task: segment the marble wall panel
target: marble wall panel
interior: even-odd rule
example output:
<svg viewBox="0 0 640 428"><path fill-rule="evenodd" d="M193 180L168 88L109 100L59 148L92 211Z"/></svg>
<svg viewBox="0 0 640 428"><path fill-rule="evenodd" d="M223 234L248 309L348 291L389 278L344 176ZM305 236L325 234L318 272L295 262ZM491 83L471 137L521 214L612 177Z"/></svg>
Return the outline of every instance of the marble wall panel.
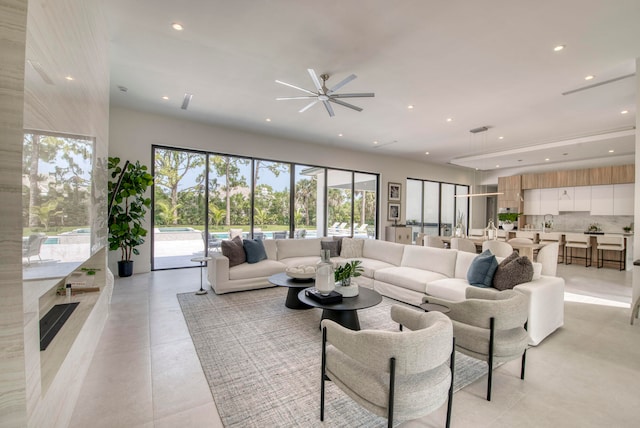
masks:
<svg viewBox="0 0 640 428"><path fill-rule="evenodd" d="M0 50L2 57L0 64L0 201L0 218L4 219L0 223L0 271L0 425L8 427L26 427L26 401L25 382L23 308L21 262L21 190L20 171L21 159L23 91L27 12L27 0L0 0Z"/></svg>

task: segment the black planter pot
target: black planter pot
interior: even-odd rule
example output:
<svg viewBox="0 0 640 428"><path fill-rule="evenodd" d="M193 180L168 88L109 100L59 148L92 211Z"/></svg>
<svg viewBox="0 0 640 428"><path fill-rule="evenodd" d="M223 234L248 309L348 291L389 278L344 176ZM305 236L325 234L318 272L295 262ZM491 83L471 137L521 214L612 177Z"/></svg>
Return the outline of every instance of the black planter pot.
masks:
<svg viewBox="0 0 640 428"><path fill-rule="evenodd" d="M133 261L118 261L118 276L121 277L127 277L132 276L133 272Z"/></svg>

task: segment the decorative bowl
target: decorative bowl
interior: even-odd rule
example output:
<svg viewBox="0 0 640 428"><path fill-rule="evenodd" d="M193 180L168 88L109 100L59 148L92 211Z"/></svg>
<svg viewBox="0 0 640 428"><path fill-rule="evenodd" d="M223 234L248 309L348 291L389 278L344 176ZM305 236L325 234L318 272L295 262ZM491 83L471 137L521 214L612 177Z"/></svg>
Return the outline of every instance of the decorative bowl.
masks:
<svg viewBox="0 0 640 428"><path fill-rule="evenodd" d="M292 278L297 279L311 279L315 277L316 273L315 266L299 266L295 267L290 267L285 270L286 275Z"/></svg>

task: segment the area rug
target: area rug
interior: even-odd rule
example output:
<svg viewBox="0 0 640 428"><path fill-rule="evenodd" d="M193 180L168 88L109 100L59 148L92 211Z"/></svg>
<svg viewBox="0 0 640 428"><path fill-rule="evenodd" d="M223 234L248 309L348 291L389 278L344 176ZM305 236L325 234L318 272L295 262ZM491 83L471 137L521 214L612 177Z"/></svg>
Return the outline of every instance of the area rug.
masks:
<svg viewBox="0 0 640 428"><path fill-rule="evenodd" d="M319 328L321 309L293 310L284 306L287 288L278 287L267 289L218 295L211 293L199 296L192 293L178 294L178 299L224 427L369 427L386 426L386 420L370 413L355 403L330 382L327 382L325 420L324 425L319 421L321 334ZM383 302L375 307L358 311L361 329L397 330L399 326L390 319L390 306L399 302L383 297ZM456 353L456 369L454 390L458 390L487 373L487 363Z"/></svg>

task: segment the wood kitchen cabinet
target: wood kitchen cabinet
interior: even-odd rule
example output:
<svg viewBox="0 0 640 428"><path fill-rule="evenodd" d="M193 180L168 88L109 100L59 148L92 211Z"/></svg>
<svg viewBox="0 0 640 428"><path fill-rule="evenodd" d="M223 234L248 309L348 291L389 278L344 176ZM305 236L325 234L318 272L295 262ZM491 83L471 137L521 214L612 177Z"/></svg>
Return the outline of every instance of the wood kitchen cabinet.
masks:
<svg viewBox="0 0 640 428"><path fill-rule="evenodd" d="M498 196L498 209L512 209L516 212L520 211L521 181L521 177L519 176L499 177L498 180L498 192L500 193Z"/></svg>
<svg viewBox="0 0 640 428"><path fill-rule="evenodd" d="M607 185L612 184L612 167L599 167L595 168L590 168L590 180L589 185Z"/></svg>
<svg viewBox="0 0 640 428"><path fill-rule="evenodd" d="M616 184L635 183L635 165L623 165L619 166L612 166L612 184Z"/></svg>

